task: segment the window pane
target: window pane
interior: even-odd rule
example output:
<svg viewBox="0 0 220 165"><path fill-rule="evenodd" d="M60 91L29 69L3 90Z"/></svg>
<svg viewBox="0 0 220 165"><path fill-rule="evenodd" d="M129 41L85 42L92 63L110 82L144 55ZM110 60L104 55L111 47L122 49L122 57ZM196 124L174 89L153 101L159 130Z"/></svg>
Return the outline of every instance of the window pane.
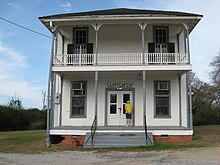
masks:
<svg viewBox="0 0 220 165"><path fill-rule="evenodd" d="M72 84L72 88L75 89L81 89L82 87L82 83L80 82L73 82Z"/></svg>
<svg viewBox="0 0 220 165"><path fill-rule="evenodd" d="M156 110L156 116L169 116L169 111L167 107L157 107Z"/></svg>
<svg viewBox="0 0 220 165"><path fill-rule="evenodd" d="M73 97L72 100L72 115L84 115L85 109L85 97L77 97L79 98Z"/></svg>
<svg viewBox="0 0 220 165"><path fill-rule="evenodd" d="M127 103L127 101L130 101L130 94L123 94L123 103Z"/></svg>
<svg viewBox="0 0 220 165"><path fill-rule="evenodd" d="M159 116L169 116L169 97L156 97L156 115Z"/></svg>
<svg viewBox="0 0 220 165"><path fill-rule="evenodd" d="M117 103L117 94L110 94L110 103Z"/></svg>
<svg viewBox="0 0 220 165"><path fill-rule="evenodd" d="M117 110L117 105L110 105L110 114L116 114Z"/></svg>
<svg viewBox="0 0 220 165"><path fill-rule="evenodd" d="M75 32L76 37L75 35L76 43L77 44L86 44L87 42L87 30L85 29L76 29L76 34Z"/></svg>
<svg viewBox="0 0 220 165"><path fill-rule="evenodd" d="M160 27L155 29L155 33L153 34L155 34L154 39L155 37L155 42L158 43L167 43L168 42L167 35L167 28Z"/></svg>

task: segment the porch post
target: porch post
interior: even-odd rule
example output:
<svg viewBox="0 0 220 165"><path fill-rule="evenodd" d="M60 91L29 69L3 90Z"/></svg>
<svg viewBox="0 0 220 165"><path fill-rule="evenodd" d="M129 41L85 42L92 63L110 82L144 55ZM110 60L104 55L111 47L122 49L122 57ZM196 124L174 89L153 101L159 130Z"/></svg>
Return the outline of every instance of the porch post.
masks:
<svg viewBox="0 0 220 165"><path fill-rule="evenodd" d="M97 109L98 105L97 107L98 103L98 71L95 71L95 111L96 123L97 126L97 119L98 121L97 114Z"/></svg>
<svg viewBox="0 0 220 165"><path fill-rule="evenodd" d="M188 62L190 65L190 55L189 42L189 28L188 24L184 24L186 23L183 24L186 30L186 52L188 55Z"/></svg>
<svg viewBox="0 0 220 165"><path fill-rule="evenodd" d="M191 75L191 71L189 71L188 76L189 80L188 84L189 82L188 86L189 84L189 95L188 93L189 97L189 126L191 130L193 127L193 122L192 107L192 95L191 84L191 80L192 76Z"/></svg>
<svg viewBox="0 0 220 165"><path fill-rule="evenodd" d="M63 98L62 100L63 94L63 76L60 76L60 87L61 85L60 94L60 113L59 122L59 126L62 126L62 106Z"/></svg>
<svg viewBox="0 0 220 165"><path fill-rule="evenodd" d="M188 74L187 78L188 80L188 99L189 105L188 103L189 107L189 128L192 129L193 127L193 122L192 107L192 95L191 84L191 80L192 76L191 75L191 71L189 71ZM189 28L188 24L183 24L186 30L186 40L187 38L186 45L186 50L188 54L188 62L190 65L191 60L190 62L190 55L189 40Z"/></svg>
<svg viewBox="0 0 220 165"><path fill-rule="evenodd" d="M181 76L179 73L178 77L179 89L179 125L181 128L182 124L182 107L181 94Z"/></svg>
<svg viewBox="0 0 220 165"><path fill-rule="evenodd" d="M142 64L145 64L145 55L144 57L145 51L145 40L144 33L145 29L148 24L144 23L140 23L142 24L138 24L141 30L142 45Z"/></svg>
<svg viewBox="0 0 220 165"><path fill-rule="evenodd" d="M96 66L98 63L98 33L100 28L102 24L92 24L93 27L96 33L96 42L95 55L95 62L94 60Z"/></svg>
<svg viewBox="0 0 220 165"><path fill-rule="evenodd" d="M147 122L146 117L146 72L147 71L143 70L143 113L144 117L143 115L144 119L143 117L144 121L144 126Z"/></svg>
<svg viewBox="0 0 220 165"><path fill-rule="evenodd" d="M50 120L51 122L50 116L52 109L51 95L53 94L51 92L53 88L52 86L53 82L52 76L53 77L52 69L52 65L54 52L54 44L55 36L54 31L55 31L52 25L52 22L50 22L50 25L52 33L52 40L51 53L49 69L48 82L47 100L47 124L46 141L46 146L49 147L50 147L50 133L49 135L50 127Z"/></svg>

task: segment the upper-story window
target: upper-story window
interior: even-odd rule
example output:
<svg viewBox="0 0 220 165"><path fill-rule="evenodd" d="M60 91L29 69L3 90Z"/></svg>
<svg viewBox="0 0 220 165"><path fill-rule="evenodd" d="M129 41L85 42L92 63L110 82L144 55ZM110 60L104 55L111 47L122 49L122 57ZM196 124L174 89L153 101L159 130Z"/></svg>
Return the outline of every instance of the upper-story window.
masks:
<svg viewBox="0 0 220 165"><path fill-rule="evenodd" d="M74 42L77 46L79 44L80 45L87 44L87 40L88 36L87 28L77 28L74 30L75 36L75 42Z"/></svg>
<svg viewBox="0 0 220 165"><path fill-rule="evenodd" d="M148 52L151 53L174 53L175 51L175 47L174 43L170 43L169 40L169 31L168 26L157 26L153 27L153 41L155 42L151 43L148 43Z"/></svg>
<svg viewBox="0 0 220 165"><path fill-rule="evenodd" d="M167 43L168 41L168 27L154 27L154 42L157 43L162 43L160 44L164 43Z"/></svg>
<svg viewBox="0 0 220 165"><path fill-rule="evenodd" d="M67 47L67 54L92 54L93 52L93 43L88 43L89 39L88 40L89 36L89 28L87 27L74 27L73 30L72 43L68 44Z"/></svg>

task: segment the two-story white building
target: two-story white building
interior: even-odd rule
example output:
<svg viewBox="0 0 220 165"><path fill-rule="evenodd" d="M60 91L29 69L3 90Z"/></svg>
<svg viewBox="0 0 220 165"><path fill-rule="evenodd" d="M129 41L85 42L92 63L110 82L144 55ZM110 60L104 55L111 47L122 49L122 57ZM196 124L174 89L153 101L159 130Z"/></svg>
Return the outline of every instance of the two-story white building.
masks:
<svg viewBox="0 0 220 165"><path fill-rule="evenodd" d="M190 60L189 35L195 27L202 17L202 15L181 12L148 10L117 8L119 9L102 10L74 13L62 14L40 17L41 22L50 30L53 35L52 51L51 55L50 80L48 85L50 110L48 114L47 145L49 146L49 137L58 141L58 137L65 137L59 140L72 139L72 144L78 138L80 143L90 137L90 143L96 143L96 135L106 132L109 134L122 133L127 137L131 134L136 132L143 133L148 132L155 142L191 142L193 132L192 123L192 112L190 74L192 67ZM125 112L125 103L129 100L133 104L132 127L125 127L126 123ZM114 147L114 141L109 142L113 145Z"/></svg>

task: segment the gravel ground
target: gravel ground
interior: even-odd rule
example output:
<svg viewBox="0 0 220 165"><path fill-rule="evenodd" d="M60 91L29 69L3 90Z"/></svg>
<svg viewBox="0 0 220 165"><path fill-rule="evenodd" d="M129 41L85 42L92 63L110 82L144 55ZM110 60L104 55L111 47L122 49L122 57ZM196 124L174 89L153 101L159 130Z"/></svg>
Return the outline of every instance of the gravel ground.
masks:
<svg viewBox="0 0 220 165"><path fill-rule="evenodd" d="M159 151L137 152L114 152L100 153L92 152L72 151L60 152L41 154L32 155L26 154L10 154L0 153L0 164L3 165L90 165L94 164L99 165L112 165L110 164L119 165L143 165L150 164L154 165L161 164L168 165L172 164L179 165L220 165L220 147L207 147L205 148L199 148L189 149L182 151Z"/></svg>

